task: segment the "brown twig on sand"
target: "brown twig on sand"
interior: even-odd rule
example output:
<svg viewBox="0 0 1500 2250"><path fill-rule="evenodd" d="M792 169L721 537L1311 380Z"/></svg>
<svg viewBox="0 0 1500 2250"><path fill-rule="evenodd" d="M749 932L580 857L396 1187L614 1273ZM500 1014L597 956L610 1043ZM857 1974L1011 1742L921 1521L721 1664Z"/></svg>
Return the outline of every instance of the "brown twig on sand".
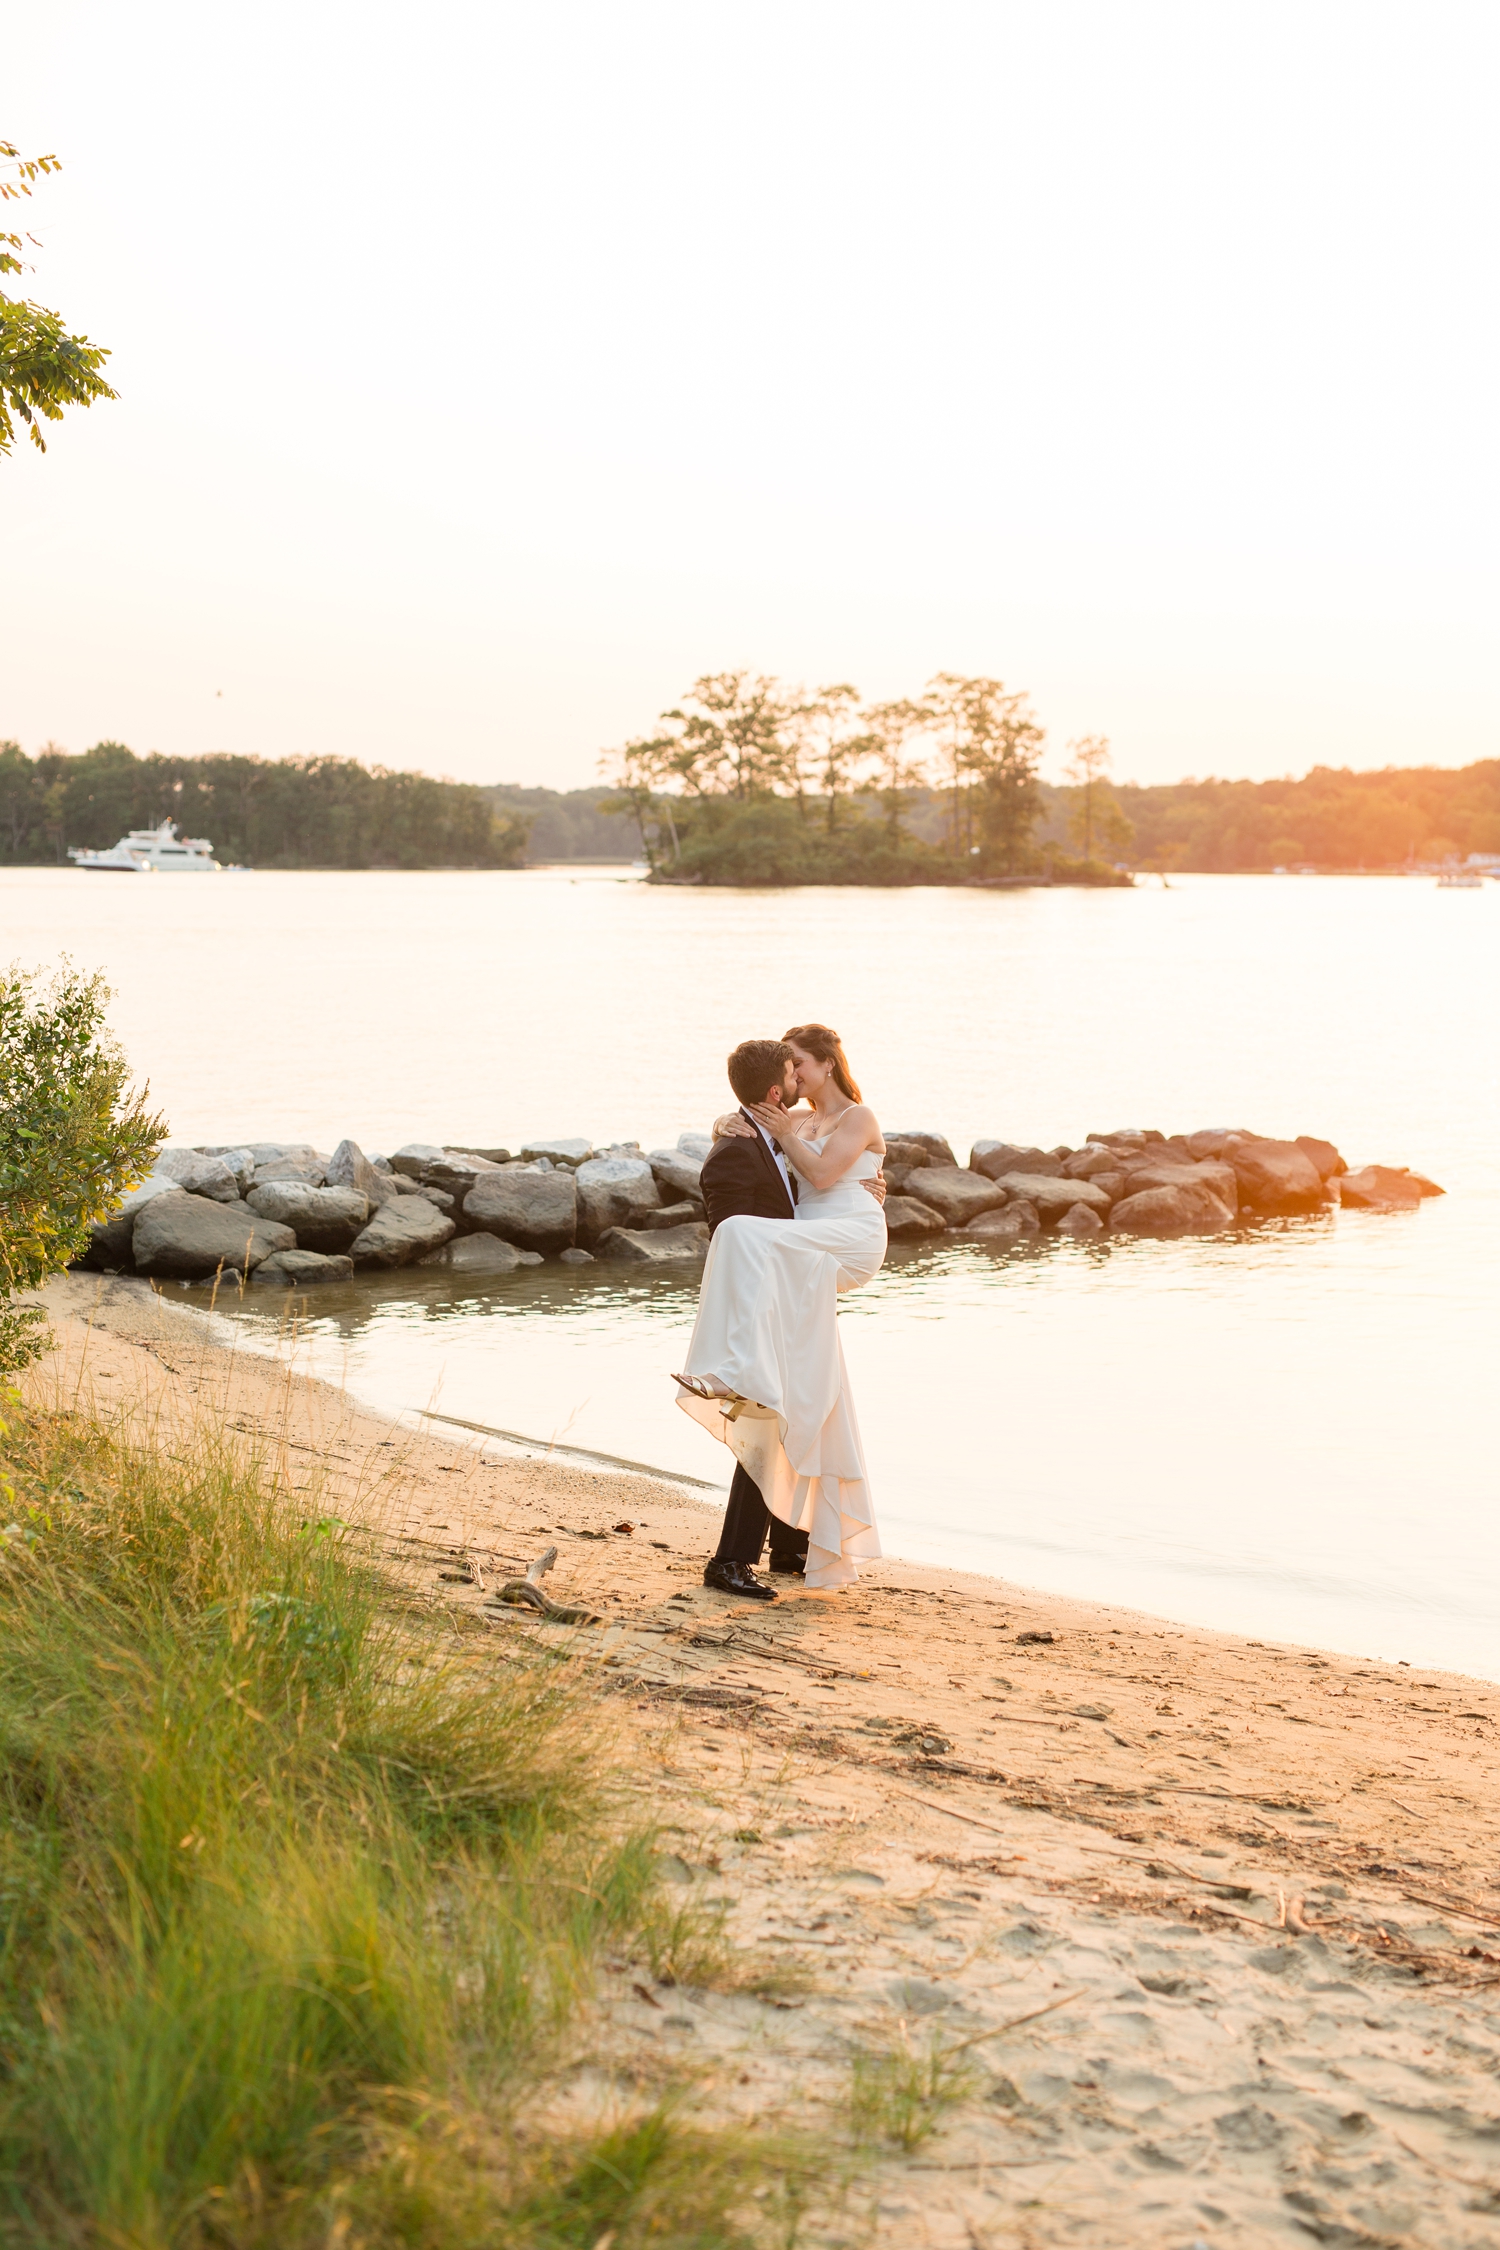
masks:
<svg viewBox="0 0 1500 2250"><path fill-rule="evenodd" d="M1452 1899L1417 1893L1404 1888L1401 1895L1410 1902L1437 1907L1492 1926L1500 1926L1500 1914L1491 1909L1485 1909Z"/></svg>
<svg viewBox="0 0 1500 2250"><path fill-rule="evenodd" d="M1086 1996L1086 1988L1081 1988L1073 1993L946 2047L943 2052L945 2058L963 2051L1056 2011Z"/></svg>
<svg viewBox="0 0 1500 2250"><path fill-rule="evenodd" d="M1495 2190L1493 2181L1478 2179L1451 2170L1405 2141L1399 2133L1392 2132L1392 2137L1403 2150L1436 2173L1469 2189L1493 2194Z"/></svg>
<svg viewBox="0 0 1500 2250"><path fill-rule="evenodd" d="M897 1787L893 1793L909 1798L913 1801L999 1835L1008 1835L1009 1831L994 1823L972 1814L927 1798L909 1790Z"/></svg>

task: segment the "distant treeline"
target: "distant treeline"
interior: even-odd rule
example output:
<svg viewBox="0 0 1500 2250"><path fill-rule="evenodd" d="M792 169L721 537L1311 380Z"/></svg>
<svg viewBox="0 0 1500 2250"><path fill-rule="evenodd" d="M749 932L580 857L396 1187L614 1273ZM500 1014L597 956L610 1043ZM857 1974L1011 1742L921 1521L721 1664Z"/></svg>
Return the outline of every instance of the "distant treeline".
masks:
<svg viewBox="0 0 1500 2250"><path fill-rule="evenodd" d="M218 860L266 868L332 868L515 867L526 860L529 822L521 811L498 807L483 788L331 757L279 760L221 754L190 758L136 755L121 743L104 742L77 756L49 748L30 758L13 742L0 743L0 863L31 864L65 861L69 846L109 848L127 831L173 819L184 835L207 836Z"/></svg>
<svg viewBox="0 0 1500 2250"><path fill-rule="evenodd" d="M1216 872L1263 872L1278 866L1314 865L1335 869L1394 867L1500 850L1500 759L1456 769L1428 767L1368 771L1316 768L1305 777L1262 782L1205 780L1147 787L1123 783L1113 791L1132 836L1121 855L1134 868ZM630 860L640 852L640 837L630 811L603 811L601 805L620 802L598 786L566 792L501 785L490 792L503 807L521 810L533 821L530 859ZM1036 847L1062 851L1076 820L1078 791L1039 782ZM902 831L921 843L939 847L950 819L942 792L914 788L903 795ZM872 796L851 799L854 812L876 821L882 808ZM826 822L826 800L814 793L806 801L816 829Z"/></svg>
<svg viewBox="0 0 1500 2250"><path fill-rule="evenodd" d="M530 829L528 857L533 863L556 861L634 861L640 854L640 843L634 821L601 809L610 793L599 785L562 792L544 787L527 787L505 783L488 785L483 792L503 816L524 818Z"/></svg>
<svg viewBox="0 0 1500 2250"><path fill-rule="evenodd" d="M49 747L32 759L10 742L0 744L0 864L64 861L69 845L106 848L127 830L174 818L183 834L208 835L219 859L266 867L512 867L548 860L634 860L642 851L642 828L659 867L690 856L702 880L773 883L802 881L953 882L963 860L995 861L967 844L987 837L964 797L953 788L919 783L873 791L856 775L831 797L807 774L801 788L691 793L456 784L336 758L141 757L108 742L75 757ZM1333 869L1392 867L1500 851L1500 759L1456 769L1422 767L1361 772L1320 767L1300 778L1260 782L1205 780L1149 787L1093 781L1092 857L1141 869L1248 873L1301 864ZM1046 785L1030 771L1020 778L1021 834L1010 839L1009 863L1065 875L1077 869L1085 788Z"/></svg>
<svg viewBox="0 0 1500 2250"><path fill-rule="evenodd" d="M1500 760L1490 759L1459 769L1423 767L1363 771L1317 767L1301 778L1259 782L1207 780L1152 787L1118 786L1119 803L1134 832L1131 860L1138 867L1231 872L1309 865L1332 869L1375 869L1500 851Z"/></svg>

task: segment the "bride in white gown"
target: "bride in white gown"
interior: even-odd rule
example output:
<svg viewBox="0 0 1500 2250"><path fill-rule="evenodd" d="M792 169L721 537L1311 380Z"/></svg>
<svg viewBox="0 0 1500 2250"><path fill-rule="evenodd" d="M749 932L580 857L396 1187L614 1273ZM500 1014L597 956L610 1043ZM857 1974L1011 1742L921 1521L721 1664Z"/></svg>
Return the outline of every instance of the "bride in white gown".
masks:
<svg viewBox="0 0 1500 2250"><path fill-rule="evenodd" d="M881 1554L861 1444L837 1329L836 1295L871 1279L883 1263L888 1239L883 1210L860 1183L878 1174L885 1149L878 1121L861 1099L836 1035L823 1025L806 1025L787 1033L799 1093L811 1103L811 1113L755 1104L748 1113L780 1149L799 1185L794 1221L737 1215L721 1220L710 1244L695 1327L679 1383L678 1405L734 1451L776 1518L808 1534L805 1584L810 1588L839 1588L858 1578L858 1562Z"/></svg>

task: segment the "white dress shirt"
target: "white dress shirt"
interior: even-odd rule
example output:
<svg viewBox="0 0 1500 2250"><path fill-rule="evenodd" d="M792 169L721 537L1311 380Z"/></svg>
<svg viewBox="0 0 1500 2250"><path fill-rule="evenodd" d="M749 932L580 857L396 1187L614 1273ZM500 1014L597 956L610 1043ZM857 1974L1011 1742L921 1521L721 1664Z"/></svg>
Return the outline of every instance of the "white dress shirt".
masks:
<svg viewBox="0 0 1500 2250"><path fill-rule="evenodd" d="M746 1116L771 1153L783 1180L790 1201L795 1205L796 1194L787 1160L781 1148L748 1112L742 1110L741 1114Z"/></svg>

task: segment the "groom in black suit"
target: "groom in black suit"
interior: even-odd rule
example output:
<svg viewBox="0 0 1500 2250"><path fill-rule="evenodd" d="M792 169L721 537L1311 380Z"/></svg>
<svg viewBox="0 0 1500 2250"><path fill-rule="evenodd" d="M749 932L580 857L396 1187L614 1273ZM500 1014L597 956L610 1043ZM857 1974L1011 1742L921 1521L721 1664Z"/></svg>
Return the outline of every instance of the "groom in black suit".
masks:
<svg viewBox="0 0 1500 2250"><path fill-rule="evenodd" d="M702 1167L701 1187L711 1234L725 1217L747 1215L794 1221L797 1182L784 1156L748 1113L748 1104L758 1103L791 1108L798 1098L790 1047L783 1042L751 1039L738 1046L728 1058L728 1075L746 1129L717 1139ZM802 1577L809 1538L771 1515L759 1490L742 1465L736 1464L717 1552L704 1569L705 1586L754 1600L771 1601L776 1595L754 1575L770 1530L770 1573ZM884 1182L873 1183L883 1203Z"/></svg>

